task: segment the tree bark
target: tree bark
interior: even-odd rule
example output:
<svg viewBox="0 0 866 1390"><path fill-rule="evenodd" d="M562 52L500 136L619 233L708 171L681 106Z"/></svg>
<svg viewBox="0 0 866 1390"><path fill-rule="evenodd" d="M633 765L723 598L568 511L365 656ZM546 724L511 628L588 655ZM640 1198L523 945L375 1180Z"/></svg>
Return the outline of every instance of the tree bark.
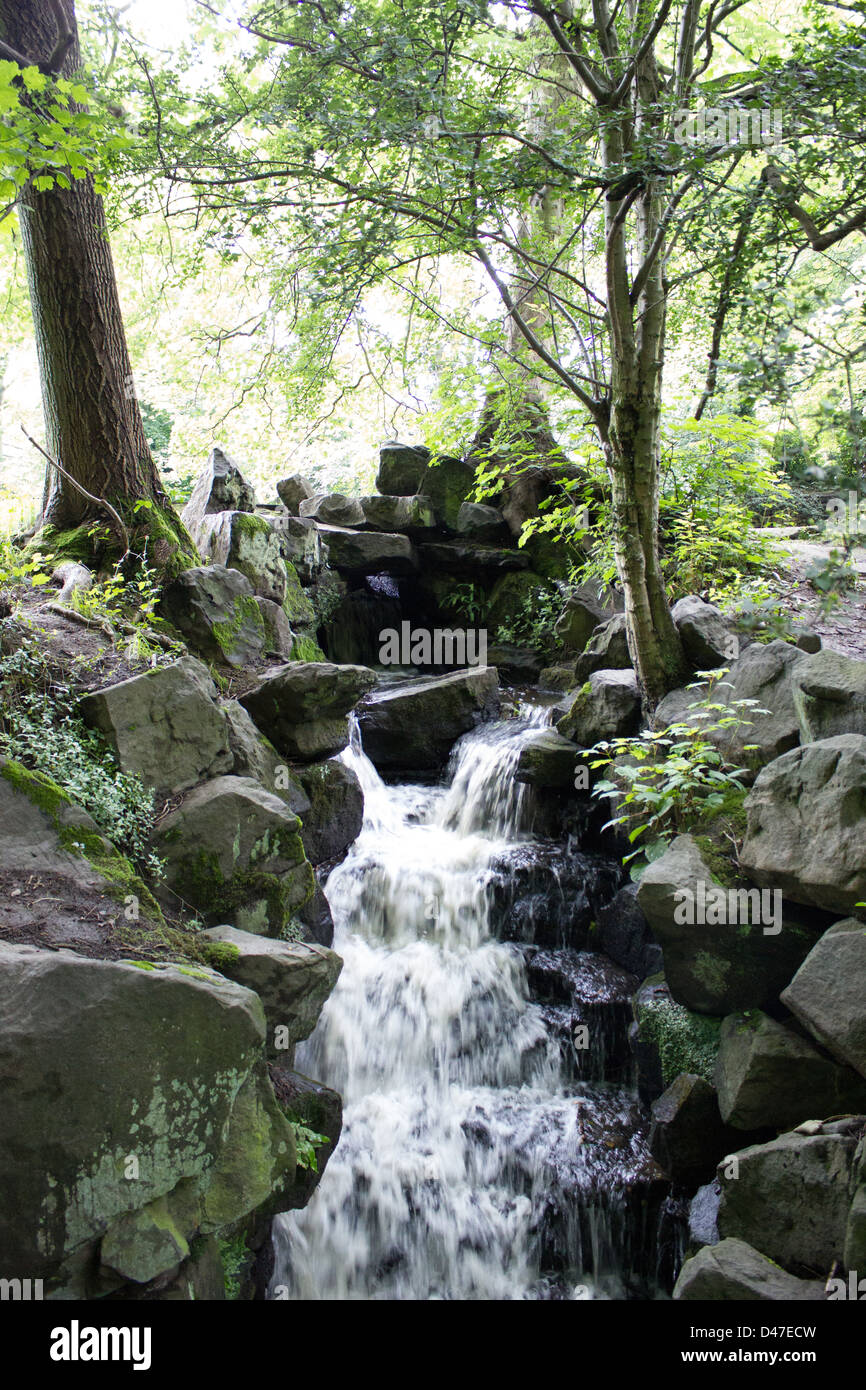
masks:
<svg viewBox="0 0 866 1390"><path fill-rule="evenodd" d="M162 565L179 544L189 553L193 549L164 492L149 448L132 383L132 373L102 200L89 174L65 189L58 186L38 193L30 184L21 193L19 213L39 363L47 450L87 491L111 502L128 522L133 522L136 502L153 504L136 515L136 529L152 536L149 558ZM52 4L45 0L0 0L0 38L31 62L46 67L62 38ZM95 521L106 522L106 512L85 498L54 469L47 469L42 525L60 533ZM57 75L70 76L80 67L80 51L73 0L58 0L71 35Z"/></svg>

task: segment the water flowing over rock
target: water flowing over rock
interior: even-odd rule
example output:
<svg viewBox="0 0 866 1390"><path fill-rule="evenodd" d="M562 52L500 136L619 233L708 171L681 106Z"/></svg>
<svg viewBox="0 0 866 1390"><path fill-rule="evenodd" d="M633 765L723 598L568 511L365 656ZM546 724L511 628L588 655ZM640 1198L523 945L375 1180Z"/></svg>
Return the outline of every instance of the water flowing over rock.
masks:
<svg viewBox="0 0 866 1390"><path fill-rule="evenodd" d="M353 766L365 791L363 832L327 883L344 970L314 1034L300 1050L298 1063L341 1091L345 1100L344 1135L307 1210L277 1220L274 1287L294 1298L531 1298L613 1296L653 1283L654 1219L663 1192L632 1089L576 1079L575 1041L567 1027L565 1045L550 1022L556 1010L589 1016L589 1051L600 1046L593 1029L610 1010L623 1010L632 979L598 957L524 949L494 937L495 888L511 855L532 848L532 791L512 777L523 745L546 717L538 712L507 724L484 724L466 734L454 750L446 786L383 785L356 732L343 759ZM636 1218L641 1203L649 1203L648 1225Z"/></svg>
<svg viewBox="0 0 866 1390"><path fill-rule="evenodd" d="M348 741L348 713L376 683L376 675L365 667L317 662L296 662L271 670L256 687L243 696L240 702L263 732L281 753L301 761L315 761L341 751Z"/></svg>
<svg viewBox="0 0 866 1390"><path fill-rule="evenodd" d="M365 699L357 712L368 756L380 771L408 770L412 771L435 770L444 766L457 739L479 723L494 716L500 710L496 668L483 667L379 689Z"/></svg>

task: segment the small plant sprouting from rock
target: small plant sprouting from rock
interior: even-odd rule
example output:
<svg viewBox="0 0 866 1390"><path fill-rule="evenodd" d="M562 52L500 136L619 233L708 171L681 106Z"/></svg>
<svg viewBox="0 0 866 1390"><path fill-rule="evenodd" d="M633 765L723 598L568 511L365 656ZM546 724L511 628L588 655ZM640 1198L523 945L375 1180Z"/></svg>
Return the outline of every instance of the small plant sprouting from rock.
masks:
<svg viewBox="0 0 866 1390"><path fill-rule="evenodd" d="M627 826L631 845L645 836L643 844L624 859L624 863L642 854L645 863L661 856L669 840L711 815L722 812L733 794L744 795L747 769L730 763L710 735L717 734L732 736L753 723L746 715L765 714L756 700L719 701L713 697L727 670L701 673L711 682L707 695L689 706L689 722L679 722L659 731L644 731L640 735L599 742L583 755L592 770L612 766L612 775L593 784L592 795L617 800L623 809L604 826ZM743 745L742 752L750 752L755 745Z"/></svg>

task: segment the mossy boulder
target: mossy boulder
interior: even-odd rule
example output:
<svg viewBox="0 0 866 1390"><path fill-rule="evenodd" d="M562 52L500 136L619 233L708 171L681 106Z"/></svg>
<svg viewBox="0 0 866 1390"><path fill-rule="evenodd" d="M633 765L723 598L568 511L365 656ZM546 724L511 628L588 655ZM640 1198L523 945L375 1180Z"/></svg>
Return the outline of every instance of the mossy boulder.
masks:
<svg viewBox="0 0 866 1390"><path fill-rule="evenodd" d="M0 1048L5 1144L0 1147L0 1235L7 1277L44 1277L50 1290L68 1297L92 1297L175 1265L204 1221L203 1200L224 1165L228 1136L238 1134L235 1173L262 1167L249 1133L244 1143L232 1118L239 1096L253 1085L262 1107L268 1106L268 1083L260 1068L266 1023L258 996L203 967L160 966L144 971L129 962L90 959L70 951L49 951L2 941L0 945ZM267 1135L259 1128L273 1155L286 1138L275 1112ZM234 1189L257 1201L262 1189L237 1181ZM100 1243L105 1237L111 1264L100 1269ZM130 1227L138 1224L141 1241L130 1240ZM293 1175L288 1148L281 1158Z"/></svg>
<svg viewBox="0 0 866 1390"><path fill-rule="evenodd" d="M668 1088L680 1074L700 1075L707 1083L712 1083L720 1041L721 1018L697 1014L673 999L663 975L659 974L645 980L631 1002L637 1030L634 1040L643 1048L655 1053L662 1088Z"/></svg>
<svg viewBox="0 0 866 1390"><path fill-rule="evenodd" d="M203 658L241 668L256 661L265 648L267 633L263 614L257 603L249 578L238 570L215 564L186 569L167 587L159 605L159 613L180 632L190 647Z"/></svg>
<svg viewBox="0 0 866 1390"><path fill-rule="evenodd" d="M207 463L199 477L182 514L182 521L193 532L203 516L228 511L253 512L256 505L255 491L244 477L241 466L225 451L217 445L212 450Z"/></svg>
<svg viewBox="0 0 866 1390"><path fill-rule="evenodd" d="M495 717L499 710L498 678L495 668L484 667L380 689L363 701L358 711L365 751L376 767L387 772L438 770L445 766L452 747L459 737L482 722Z"/></svg>
<svg viewBox="0 0 866 1390"><path fill-rule="evenodd" d="M394 496L408 496L420 492L419 484L425 473L431 452L424 445L412 446L393 441L383 445L380 450L376 487L379 493Z"/></svg>
<svg viewBox="0 0 866 1390"><path fill-rule="evenodd" d="M866 977L866 924L855 918L848 918L834 924L816 943L783 993L782 1000L814 1038L839 1061L855 1069L861 1077L866 1077L866 993L863 988Z"/></svg>
<svg viewBox="0 0 866 1390"><path fill-rule="evenodd" d="M733 1238L728 1238L711 1246L706 1246L684 1263L672 1294L675 1301L727 1302L734 1301L763 1302L824 1301L824 1279L808 1280L791 1275L746 1242Z"/></svg>
<svg viewBox="0 0 866 1390"><path fill-rule="evenodd" d="M373 495L360 498L365 527L372 530L393 533L398 532L413 535L430 531L435 527L435 516L429 499L423 495L397 496L385 496Z"/></svg>
<svg viewBox="0 0 866 1390"><path fill-rule="evenodd" d="M585 684L568 697L565 711L557 721L556 727L559 733L583 748L591 747L599 741L636 734L641 725L641 695L635 673L630 670L602 670L593 671Z"/></svg>
<svg viewBox="0 0 866 1390"><path fill-rule="evenodd" d="M632 665L628 647L626 621L624 614L617 614L606 623L602 629L593 635L575 663L575 685L582 686L596 670L626 670Z"/></svg>
<svg viewBox="0 0 866 1390"><path fill-rule="evenodd" d="M240 511L224 511L203 515L194 532L194 537L203 556L214 563L238 570L248 578L256 594L282 605L287 595L288 579L286 562L283 557L280 538L262 516Z"/></svg>
<svg viewBox="0 0 866 1390"><path fill-rule="evenodd" d="M550 586L541 575L526 569L527 560L523 551L510 552L523 558L523 569L519 572L505 574L499 579L491 590L484 614L484 621L493 639L501 627L511 631L530 620L538 608L539 600L553 592Z"/></svg>
<svg viewBox="0 0 866 1390"><path fill-rule="evenodd" d="M284 758L258 729L248 712L235 699L224 703L222 707L227 721L229 744L234 760L232 771L235 775L253 779L268 791L276 794L296 816L303 818L310 809L310 803L303 786Z"/></svg>
<svg viewBox="0 0 866 1390"><path fill-rule="evenodd" d="M157 853L165 860L168 887L213 922L230 918L240 929L276 937L288 926L294 913L311 898L314 888L313 870L305 858L298 820L279 797L246 777L224 776L196 787L178 808L160 822L153 841Z"/></svg>

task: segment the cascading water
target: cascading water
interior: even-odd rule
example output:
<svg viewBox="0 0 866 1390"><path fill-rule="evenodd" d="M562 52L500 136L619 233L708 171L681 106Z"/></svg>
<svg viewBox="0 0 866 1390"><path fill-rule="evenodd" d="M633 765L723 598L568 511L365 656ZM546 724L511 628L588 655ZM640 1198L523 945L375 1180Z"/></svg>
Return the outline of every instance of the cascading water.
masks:
<svg viewBox="0 0 866 1390"><path fill-rule="evenodd" d="M604 1046L596 1047L597 1066L579 1066L560 1006L531 1002L529 974L542 978L549 957L576 999L600 958L569 950L553 952L495 939L512 934L502 919L502 887L511 857L523 863L532 850L530 792L513 778L520 751L547 712L522 710L519 720L479 727L456 745L447 788L385 786L363 752L357 727L344 757L361 779L366 803L363 832L325 887L336 925L335 947L345 960L342 976L297 1064L343 1093L345 1109L341 1140L308 1207L276 1221L274 1286L284 1285L293 1299L469 1299L624 1296L647 1270L645 1231L651 1170L633 1090L603 1083Z"/></svg>

